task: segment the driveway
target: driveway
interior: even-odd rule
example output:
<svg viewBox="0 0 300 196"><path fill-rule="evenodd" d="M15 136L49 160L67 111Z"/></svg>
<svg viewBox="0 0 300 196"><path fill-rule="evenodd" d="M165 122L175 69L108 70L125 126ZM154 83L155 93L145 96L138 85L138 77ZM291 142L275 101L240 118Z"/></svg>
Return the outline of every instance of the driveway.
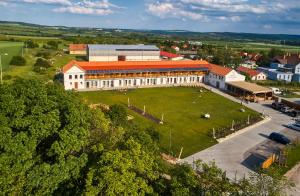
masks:
<svg viewBox="0 0 300 196"><path fill-rule="evenodd" d="M267 105L254 103L247 104L247 106L252 109L262 113L263 112L271 118L271 120L263 124L250 129L248 131L234 137L225 141L200 152L194 154L190 156L185 158L183 161L193 165L193 160L197 160L200 159L206 162L214 161L217 165L217 166L226 171L229 178L234 179L240 179L248 175L252 171L250 166L244 163L249 157L249 152L254 149L260 147L269 141L266 137L272 132L284 132L289 136L296 136L300 133L286 128L282 126L293 122L292 118L275 110L271 108ZM235 98L223 93L216 89L212 88L212 91L230 99L237 102L241 102Z"/></svg>

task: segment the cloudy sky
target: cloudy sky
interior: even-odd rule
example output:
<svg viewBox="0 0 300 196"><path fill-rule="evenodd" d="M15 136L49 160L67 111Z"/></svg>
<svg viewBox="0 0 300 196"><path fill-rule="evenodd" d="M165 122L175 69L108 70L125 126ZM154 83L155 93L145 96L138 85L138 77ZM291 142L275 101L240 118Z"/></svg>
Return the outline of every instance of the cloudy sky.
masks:
<svg viewBox="0 0 300 196"><path fill-rule="evenodd" d="M56 25L94 27L148 29L183 30L187 30L205 32L239 32L262 33L275 33L300 34L300 0L159 0L161 1L153 0L0 0L0 20L19 21L50 25Z"/></svg>

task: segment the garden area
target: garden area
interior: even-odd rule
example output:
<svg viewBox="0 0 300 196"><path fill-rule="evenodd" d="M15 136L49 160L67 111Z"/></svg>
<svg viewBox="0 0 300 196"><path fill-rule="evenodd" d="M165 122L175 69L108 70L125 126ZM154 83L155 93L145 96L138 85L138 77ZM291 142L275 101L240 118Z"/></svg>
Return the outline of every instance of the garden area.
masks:
<svg viewBox="0 0 300 196"><path fill-rule="evenodd" d="M142 128L154 127L160 133L160 144L163 151L168 152L177 157L183 146L182 158L207 148L217 143L212 136L213 129L221 129L231 127L233 121L238 122L246 122L249 116L254 117L259 117L258 113L242 106L223 97L201 88L179 87L175 88L163 88L137 89L125 91L107 91L85 92L79 94L89 103L93 104L102 103L110 105L115 104L120 104L127 107L129 98L130 104L142 110L145 108L147 113L159 119L164 115L164 124L160 124L150 120L139 114L133 111L128 109L129 114L135 117L133 120ZM204 118L204 114L209 114L210 118Z"/></svg>

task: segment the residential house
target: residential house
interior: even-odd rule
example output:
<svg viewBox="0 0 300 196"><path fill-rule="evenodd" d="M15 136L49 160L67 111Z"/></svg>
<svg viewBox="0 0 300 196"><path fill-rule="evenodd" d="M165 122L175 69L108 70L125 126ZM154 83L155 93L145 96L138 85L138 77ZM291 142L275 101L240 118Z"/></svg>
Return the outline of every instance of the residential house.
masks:
<svg viewBox="0 0 300 196"><path fill-rule="evenodd" d="M267 79L267 75L264 73L263 72L251 69L241 66L237 68L237 71L242 74L250 77L251 80L265 80Z"/></svg>

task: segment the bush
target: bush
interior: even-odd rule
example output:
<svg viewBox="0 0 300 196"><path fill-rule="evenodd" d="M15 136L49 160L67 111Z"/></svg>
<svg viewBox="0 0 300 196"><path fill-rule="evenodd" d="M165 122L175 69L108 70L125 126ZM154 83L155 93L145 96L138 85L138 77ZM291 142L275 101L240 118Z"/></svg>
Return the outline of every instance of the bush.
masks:
<svg viewBox="0 0 300 196"><path fill-rule="evenodd" d="M26 48L35 48L39 47L39 45L33 41L32 40L28 40L24 42L26 43L25 44Z"/></svg>
<svg viewBox="0 0 300 196"><path fill-rule="evenodd" d="M58 42L54 41L48 41L47 44L48 45L43 47L46 48L57 50L58 48Z"/></svg>
<svg viewBox="0 0 300 196"><path fill-rule="evenodd" d="M51 53L48 51L39 51L38 53L37 51L36 57L41 57L45 59L50 59L51 57Z"/></svg>
<svg viewBox="0 0 300 196"><path fill-rule="evenodd" d="M24 57L20 56L13 56L11 62L10 60L10 65L13 65L22 66L26 65L26 59Z"/></svg>
<svg viewBox="0 0 300 196"><path fill-rule="evenodd" d="M4 75L3 78L3 80L11 80L12 78L12 76L10 75Z"/></svg>
<svg viewBox="0 0 300 196"><path fill-rule="evenodd" d="M47 68L51 67L50 63L45 59L41 58L39 58L35 61L37 62L34 64L34 71L41 73L45 71Z"/></svg>

